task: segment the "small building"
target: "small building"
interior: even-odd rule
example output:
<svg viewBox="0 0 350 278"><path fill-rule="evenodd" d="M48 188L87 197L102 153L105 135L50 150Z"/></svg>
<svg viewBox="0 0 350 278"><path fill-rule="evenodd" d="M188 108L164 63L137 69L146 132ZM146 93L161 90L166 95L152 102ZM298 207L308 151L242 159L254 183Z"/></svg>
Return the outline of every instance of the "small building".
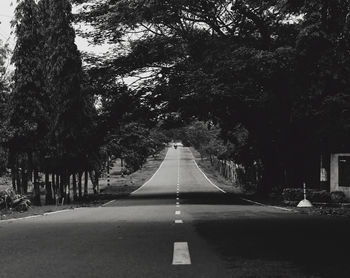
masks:
<svg viewBox="0 0 350 278"><path fill-rule="evenodd" d="M330 157L330 190L331 192L336 191L340 191L344 192L345 195L348 200L350 200L350 153L333 153Z"/></svg>

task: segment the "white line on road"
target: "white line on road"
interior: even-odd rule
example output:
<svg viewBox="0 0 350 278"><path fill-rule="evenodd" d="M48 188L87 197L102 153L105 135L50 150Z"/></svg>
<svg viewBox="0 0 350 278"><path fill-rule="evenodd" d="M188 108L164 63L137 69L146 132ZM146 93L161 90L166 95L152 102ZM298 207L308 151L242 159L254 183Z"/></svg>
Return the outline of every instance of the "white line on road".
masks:
<svg viewBox="0 0 350 278"><path fill-rule="evenodd" d="M179 200L179 197L176 197L176 200Z"/></svg>
<svg viewBox="0 0 350 278"><path fill-rule="evenodd" d="M294 210L282 207L276 206L268 205L261 203L250 200L249 199L241 198L243 200L247 202L261 206L270 207L277 209L283 210L285 211L294 212Z"/></svg>
<svg viewBox="0 0 350 278"><path fill-rule="evenodd" d="M166 155L164 159L157 170L147 182L146 182L140 187L134 191L130 193L130 195L136 193L138 191L150 182L159 171L162 167L165 161L166 157L167 157L170 150L170 148L169 148Z"/></svg>
<svg viewBox="0 0 350 278"><path fill-rule="evenodd" d="M177 202L176 201L176 205L179 205L181 203Z"/></svg>
<svg viewBox="0 0 350 278"><path fill-rule="evenodd" d="M181 206L177 204L176 207L179 208Z"/></svg>
<svg viewBox="0 0 350 278"><path fill-rule="evenodd" d="M100 207L104 207L114 202L115 201L117 200L112 200L110 201L109 201L106 203L100 206Z"/></svg>
<svg viewBox="0 0 350 278"><path fill-rule="evenodd" d="M199 170L210 184L219 190L224 193L226 193L226 191L224 191L224 190L220 188L211 181L206 175L199 167L195 160L193 160L195 164Z"/></svg>
<svg viewBox="0 0 350 278"><path fill-rule="evenodd" d="M175 220L175 223L178 224L183 224L183 220Z"/></svg>
<svg viewBox="0 0 350 278"><path fill-rule="evenodd" d="M175 215L180 215L181 213L181 211L175 211Z"/></svg>
<svg viewBox="0 0 350 278"><path fill-rule="evenodd" d="M8 219L0 220L0 223L5 223L17 221L29 219L41 217L53 214L63 213L67 212L71 212L74 210L72 209L65 209L61 210L50 212L45 213L37 215L32 215L24 217L18 218L12 218Z"/></svg>
<svg viewBox="0 0 350 278"><path fill-rule="evenodd" d="M188 243L186 242L174 242L173 260L172 263L174 265L189 265L191 264L191 260L189 252Z"/></svg>

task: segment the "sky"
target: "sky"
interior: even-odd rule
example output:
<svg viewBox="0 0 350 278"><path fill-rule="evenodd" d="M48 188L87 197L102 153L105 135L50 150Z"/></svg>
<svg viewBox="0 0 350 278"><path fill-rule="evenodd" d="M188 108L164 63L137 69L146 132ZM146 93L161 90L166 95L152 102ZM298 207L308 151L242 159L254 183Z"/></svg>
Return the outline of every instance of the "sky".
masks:
<svg viewBox="0 0 350 278"><path fill-rule="evenodd" d="M5 42L10 38L11 34L10 21L12 20L14 11L14 6L11 6L11 3L15 3L15 0L0 0L0 39L4 42ZM12 40L11 44L13 44L14 39L12 35Z"/></svg>
<svg viewBox="0 0 350 278"><path fill-rule="evenodd" d="M12 31L11 26L11 20L13 19L15 6L16 4L16 0L0 0L0 39L3 43L8 42L12 50L15 44L15 36L10 32ZM79 50L84 51L90 52L98 54L102 54L110 50L109 45L94 46L90 45L87 40L77 36L76 41L77 47L78 45Z"/></svg>
<svg viewBox="0 0 350 278"><path fill-rule="evenodd" d="M11 20L13 19L16 2L16 0L0 0L0 40L4 43L9 43L10 49L14 49L15 43L15 36L11 27ZM110 45L106 44L101 45L97 46L91 45L87 40L77 36L76 39L76 43L80 51L88 52L97 55L102 55L106 54L111 51L113 51L113 49ZM137 86L138 82L137 83L138 77L127 77L122 80L128 84L134 84L136 81L135 86ZM7 67L10 73L13 69L13 65L10 65L10 60L9 58ZM141 74L142 77L149 74ZM74 7L73 10L74 13Z"/></svg>

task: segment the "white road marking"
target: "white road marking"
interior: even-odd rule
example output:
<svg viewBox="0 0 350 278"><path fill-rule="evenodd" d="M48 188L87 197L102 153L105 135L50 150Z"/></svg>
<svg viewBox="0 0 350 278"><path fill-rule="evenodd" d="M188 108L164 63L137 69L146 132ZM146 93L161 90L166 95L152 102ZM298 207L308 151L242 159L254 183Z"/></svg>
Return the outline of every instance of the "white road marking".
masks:
<svg viewBox="0 0 350 278"><path fill-rule="evenodd" d="M41 217L53 214L55 214L67 212L71 212L74 210L72 209L67 208L67 209L60 210L51 212L49 212L37 215L32 215L24 217L18 218L13 218L0 220L0 223L7 223L17 221L29 219Z"/></svg>
<svg viewBox="0 0 350 278"><path fill-rule="evenodd" d="M179 200L179 197L176 197L176 200Z"/></svg>
<svg viewBox="0 0 350 278"><path fill-rule="evenodd" d="M180 215L181 213L181 211L175 211L175 215Z"/></svg>
<svg viewBox="0 0 350 278"><path fill-rule="evenodd" d="M195 164L199 170L210 184L216 188L220 191L224 193L226 193L226 191L224 191L224 190L220 188L211 181L206 175L199 167L195 160L193 160Z"/></svg>
<svg viewBox="0 0 350 278"><path fill-rule="evenodd" d="M135 193L140 190L152 180L156 175L162 167L166 159L166 158L168 155L171 148L169 148L167 152L166 156L155 173L153 174L151 178L140 187L134 191L130 193L130 195Z"/></svg>
<svg viewBox="0 0 350 278"><path fill-rule="evenodd" d="M189 252L188 243L186 242L174 242L173 260L172 263L174 265L189 265L191 264L191 260Z"/></svg>
<svg viewBox="0 0 350 278"><path fill-rule="evenodd" d="M261 203L250 200L249 199L241 198L243 200L247 202L261 206L270 207L277 209L283 210L285 211L294 212L294 210L282 207L276 206L268 205Z"/></svg>
<svg viewBox="0 0 350 278"><path fill-rule="evenodd" d="M114 202L115 201L117 200L112 200L110 201L109 201L106 203L100 206L100 207L104 207Z"/></svg>
<svg viewBox="0 0 350 278"><path fill-rule="evenodd" d="M181 206L177 204L176 207L179 208Z"/></svg>
<svg viewBox="0 0 350 278"><path fill-rule="evenodd" d="M178 224L183 224L183 220L175 220L175 223Z"/></svg>
<svg viewBox="0 0 350 278"><path fill-rule="evenodd" d="M176 205L179 205L181 203L177 202L176 201Z"/></svg>
<svg viewBox="0 0 350 278"><path fill-rule="evenodd" d="M50 212L48 212L43 214L44 216L48 215L61 213L66 212L72 211L72 209L63 209L65 210L61 210ZM75 208L75 210L77 209L79 208Z"/></svg>

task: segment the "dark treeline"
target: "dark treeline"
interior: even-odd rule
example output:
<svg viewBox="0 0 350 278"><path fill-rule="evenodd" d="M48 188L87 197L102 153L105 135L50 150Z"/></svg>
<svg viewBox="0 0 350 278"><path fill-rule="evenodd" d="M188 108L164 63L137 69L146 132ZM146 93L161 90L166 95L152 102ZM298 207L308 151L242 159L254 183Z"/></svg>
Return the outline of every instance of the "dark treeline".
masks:
<svg viewBox="0 0 350 278"><path fill-rule="evenodd" d="M98 182L102 172L111 166L115 159L120 158L126 163L126 171L132 172L142 167L148 156L158 153L163 147L167 139L158 131L150 117L146 117L148 110L137 94L132 93L125 85L118 84L106 76L95 75L93 70L83 69L81 55L75 44L75 31L72 25L73 18L70 0L24 0L18 2L13 23L17 40L12 59L15 69L12 80L5 80L5 58L8 54L5 47L1 49L1 85L0 119L1 123L1 146L2 172L7 167L11 169L13 187L18 193L27 194L29 185L33 185L33 198L34 204L40 205L40 184L45 184L46 204L52 204L57 201L68 203L73 199L78 200L88 194L88 178L92 181L94 193L98 193L99 187Z"/></svg>
<svg viewBox="0 0 350 278"><path fill-rule="evenodd" d="M154 72L152 94L155 99L162 99L163 115L170 125L187 122L194 117L220 126L221 132L220 137L234 148L231 159L248 165L260 160L263 166L263 173L259 191L270 192L273 187L300 186L304 180L310 185L317 186L319 182L320 157L324 158L323 165L327 165L330 152L348 151L350 112L350 5L348 0L318 0L306 1L284 0L217 0L115 1L94 1L77 15L76 20L87 22L96 28L88 34L95 42L108 41L125 46L125 34L131 39L129 52L116 52L114 58L100 61L103 66L117 75L126 75L150 69ZM240 140L242 134L247 135L244 145ZM87 1L74 1L82 4Z"/></svg>

